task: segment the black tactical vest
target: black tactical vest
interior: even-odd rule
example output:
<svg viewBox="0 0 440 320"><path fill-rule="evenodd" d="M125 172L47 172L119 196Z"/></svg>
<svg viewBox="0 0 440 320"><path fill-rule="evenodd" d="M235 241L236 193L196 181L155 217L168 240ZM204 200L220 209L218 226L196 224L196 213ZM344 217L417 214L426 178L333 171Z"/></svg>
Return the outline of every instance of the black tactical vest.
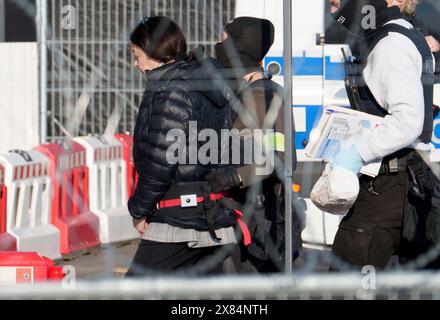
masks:
<svg viewBox="0 0 440 320"><path fill-rule="evenodd" d="M366 39L361 50L361 57L355 62L350 62L351 66L347 70L346 86L352 108L374 115L384 117L389 113L381 107L362 78L362 72L366 65L368 56L380 40L386 37L391 32L402 34L411 40L417 48L422 57L423 63L423 67L421 77L424 93L425 111L423 131L419 139L424 143L428 143L431 141L433 129L433 96L434 74L434 66L433 57L429 47L423 35L418 31L414 29L408 29L402 26L392 23L382 27L370 37ZM355 85L350 84L352 78Z"/></svg>

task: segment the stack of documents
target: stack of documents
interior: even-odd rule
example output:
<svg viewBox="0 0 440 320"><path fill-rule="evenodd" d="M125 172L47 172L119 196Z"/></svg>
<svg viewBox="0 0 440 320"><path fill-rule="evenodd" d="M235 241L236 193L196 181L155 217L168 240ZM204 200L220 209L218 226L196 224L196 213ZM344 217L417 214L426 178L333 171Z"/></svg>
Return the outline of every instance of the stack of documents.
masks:
<svg viewBox="0 0 440 320"><path fill-rule="evenodd" d="M373 129L380 125L383 118L347 108L335 106L330 106L325 108L322 116L317 127L312 132L310 136L310 140L305 150L306 156L315 159L320 159L328 161L334 158L337 153L342 149L350 148L360 137L369 135ZM365 164L361 170L362 174L374 177L378 175L382 161L381 159Z"/></svg>

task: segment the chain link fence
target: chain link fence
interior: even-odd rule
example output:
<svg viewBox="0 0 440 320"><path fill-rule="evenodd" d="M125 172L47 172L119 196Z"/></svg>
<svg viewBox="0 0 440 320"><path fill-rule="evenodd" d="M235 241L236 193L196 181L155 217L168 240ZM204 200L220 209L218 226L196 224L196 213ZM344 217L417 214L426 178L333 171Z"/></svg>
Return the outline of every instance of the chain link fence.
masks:
<svg viewBox="0 0 440 320"><path fill-rule="evenodd" d="M131 66L132 56L129 41L130 32L144 16L163 15L175 20L183 29L191 50L201 44L205 46L209 55L213 55L213 46L218 41L224 24L234 16L235 0L38 0L37 7L40 24L40 42L43 46L41 78L42 98L47 104L43 117L42 134L50 141L82 135L122 132L132 132L144 86L144 78ZM440 279L438 274L414 271L424 267L439 257L439 250L434 248L425 255L402 267L390 266L401 271L376 274L374 269L366 272L354 271L353 267L335 257L328 251L307 251L295 261L293 275L250 276L205 278L183 273L177 278L160 275L143 279L94 282L79 282L72 288L63 288L58 285L48 286L1 288L0 298L101 298L124 299L136 298L159 299L381 299L440 299ZM230 253L227 248L197 267L202 270L223 260ZM327 273L331 261L342 273ZM114 259L114 252L110 250L104 260L110 265ZM25 10L27 0L18 0ZM295 202L294 207L301 211L299 203Z"/></svg>
<svg viewBox="0 0 440 320"><path fill-rule="evenodd" d="M440 299L440 274L426 272L422 273L404 272L396 273L381 273L376 275L356 273L334 274L304 274L288 276L284 275L262 276L237 276L185 278L179 277L147 277L143 279L93 282L78 282L73 286L64 288L60 285L50 284L30 287L24 286L5 288L0 291L0 299L122 299L126 300L135 299L176 300L242 300L287 300L392 300L435 300Z"/></svg>

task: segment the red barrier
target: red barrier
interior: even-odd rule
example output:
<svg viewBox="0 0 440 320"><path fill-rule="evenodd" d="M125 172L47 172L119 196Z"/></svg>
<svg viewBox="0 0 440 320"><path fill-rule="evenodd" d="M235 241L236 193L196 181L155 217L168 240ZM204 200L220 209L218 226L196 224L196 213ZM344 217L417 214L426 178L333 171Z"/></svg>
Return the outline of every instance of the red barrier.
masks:
<svg viewBox="0 0 440 320"><path fill-rule="evenodd" d="M61 266L55 266L54 262L46 257L42 257L36 253L32 252L0 252L0 285L30 284L49 281L60 281L65 277Z"/></svg>
<svg viewBox="0 0 440 320"><path fill-rule="evenodd" d="M132 196L135 190L138 179L138 175L135 168L132 152L133 152L133 136L125 134L119 134L115 137L123 144L123 154L127 167L127 185L128 197Z"/></svg>
<svg viewBox="0 0 440 320"><path fill-rule="evenodd" d="M6 212L7 206L7 189L4 183L4 168L0 165L0 251L17 251L16 239L11 235L7 233L7 210Z"/></svg>
<svg viewBox="0 0 440 320"><path fill-rule="evenodd" d="M86 165L86 151L81 145L72 141L62 144L48 144L40 146L35 149L47 156L50 160L50 165L49 170L52 183L51 210L51 223L57 227L60 231L61 237L60 249L62 254L66 254L100 245L99 236L99 219L89 210L88 169Z"/></svg>

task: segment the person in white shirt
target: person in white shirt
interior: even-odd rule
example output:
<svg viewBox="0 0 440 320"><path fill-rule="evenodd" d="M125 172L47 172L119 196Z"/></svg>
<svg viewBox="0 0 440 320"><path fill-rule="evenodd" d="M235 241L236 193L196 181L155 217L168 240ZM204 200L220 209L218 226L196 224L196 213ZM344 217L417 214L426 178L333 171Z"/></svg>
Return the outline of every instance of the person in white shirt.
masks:
<svg viewBox="0 0 440 320"><path fill-rule="evenodd" d="M385 268L391 256L398 253L401 237L404 207L407 191L406 185L407 177L405 169L409 159L418 158L413 148L417 144L429 143L432 133L432 109L433 81L421 81L433 77L434 61L428 45L422 35L418 33L408 21L404 20L397 6L388 8L387 0L352 0L344 1L341 8L334 14L334 18L358 38L361 45L360 67L362 78L365 83L359 90L363 111L384 117L381 125L374 129L371 134L360 139L349 149L342 150L332 161L332 167L340 166L358 175L363 164L379 159L384 159L379 176L373 178L361 175L359 179L361 189L356 203L340 224L333 246L333 252L338 259L334 259L331 270L339 269L341 260L359 267L370 265L380 268Z"/></svg>
<svg viewBox="0 0 440 320"><path fill-rule="evenodd" d="M403 15L405 19L411 23L417 29L424 34L426 40L432 52L432 53L436 53L440 52L440 44L438 40L434 36L430 34L421 21L416 18L416 8L420 1L421 0L387 0L388 6L397 6Z"/></svg>

